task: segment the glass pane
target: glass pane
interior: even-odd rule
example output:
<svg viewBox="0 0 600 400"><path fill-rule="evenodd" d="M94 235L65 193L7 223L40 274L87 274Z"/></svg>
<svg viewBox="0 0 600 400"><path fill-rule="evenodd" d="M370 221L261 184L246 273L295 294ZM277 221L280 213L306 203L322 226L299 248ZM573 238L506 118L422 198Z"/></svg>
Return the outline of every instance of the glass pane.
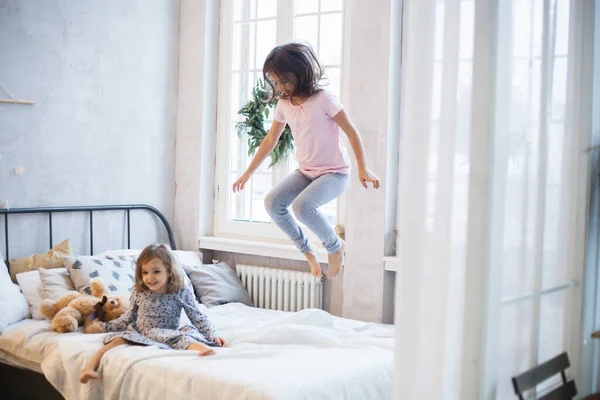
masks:
<svg viewBox="0 0 600 400"><path fill-rule="evenodd" d="M457 93L456 116L456 139L453 163L454 172L452 209L453 251L453 264L456 268L463 265L466 254L466 244L468 217L470 167L468 161L470 157L470 134L472 79L472 60L459 62L459 75ZM474 20L470 20L467 24L473 24Z"/></svg>
<svg viewBox="0 0 600 400"><path fill-rule="evenodd" d="M555 45L555 55L565 55L568 53L569 37L569 23L570 13L569 0L557 0L556 28Z"/></svg>
<svg viewBox="0 0 600 400"><path fill-rule="evenodd" d="M321 10L322 12L342 10L343 6L343 0L321 0ZM302 1L304 0L300 0L298 1Z"/></svg>
<svg viewBox="0 0 600 400"><path fill-rule="evenodd" d="M535 60L530 68L529 60L517 59L513 63L512 85L509 100L507 135L509 140L505 194L503 282L503 298L511 297L529 293L534 290L533 281L535 268L536 240L536 216L538 191L544 190L544 183L538 181L539 145L539 121L541 62Z"/></svg>
<svg viewBox="0 0 600 400"><path fill-rule="evenodd" d="M320 47L318 56L321 63L325 65L341 65L342 41L342 13L336 13L334 14L321 15L320 43Z"/></svg>
<svg viewBox="0 0 600 400"><path fill-rule="evenodd" d="M275 47L276 43L276 20L269 20L267 21L261 21L257 22L257 50L256 59L255 63L254 68L262 70L263 65L266 58L270 51Z"/></svg>
<svg viewBox="0 0 600 400"><path fill-rule="evenodd" d="M572 288L561 291L545 295L541 297L540 305L541 309L540 314L540 330L538 358L537 362L541 363L563 352L569 350L566 343L569 343L568 337L570 333L567 314L568 304L568 300L572 292Z"/></svg>
<svg viewBox="0 0 600 400"><path fill-rule="evenodd" d="M442 84L442 68L443 66L441 62L435 62L433 72L432 97L432 113L431 118L434 120L439 120L441 111Z"/></svg>
<svg viewBox="0 0 600 400"><path fill-rule="evenodd" d="M238 112L251 98L251 92L255 81L254 77L254 73L232 73L231 98L231 120L235 122L241 121L243 117L238 114Z"/></svg>
<svg viewBox="0 0 600 400"><path fill-rule="evenodd" d="M339 100L341 97L341 85L340 68L335 68L331 67L326 69L326 76L329 80L329 84L324 88L333 93Z"/></svg>
<svg viewBox="0 0 600 400"><path fill-rule="evenodd" d="M233 193L230 189L235 181L239 178L239 174L230 174L229 183L227 187L222 190L226 190L230 197L229 212L229 219L234 220L246 220L245 215L244 209L245 205L245 194L246 190L237 193Z"/></svg>
<svg viewBox="0 0 600 400"><path fill-rule="evenodd" d="M459 57L462 59L472 59L473 55L474 37L474 13L475 1L461 1L461 13L460 33Z"/></svg>
<svg viewBox="0 0 600 400"><path fill-rule="evenodd" d="M255 17L256 10L256 0L234 0L234 21L244 20L248 20Z"/></svg>
<svg viewBox="0 0 600 400"><path fill-rule="evenodd" d="M277 0L259 0L258 5L257 18L263 18L276 17L277 13Z"/></svg>
<svg viewBox="0 0 600 400"><path fill-rule="evenodd" d="M252 178L253 182L252 189L252 221L263 222L269 222L271 217L266 213L264 205L264 198L272 186L272 176L270 172L266 173L255 173Z"/></svg>
<svg viewBox="0 0 600 400"><path fill-rule="evenodd" d="M294 40L299 42L303 42L307 43L311 45L315 51L319 51L317 47L319 26L318 25L318 16L308 16L306 17L296 17L294 29L295 29Z"/></svg>
<svg viewBox="0 0 600 400"><path fill-rule="evenodd" d="M549 127L548 144L548 158L546 192L546 203L544 229L544 247L542 277L542 287L545 289L566 283L569 279L569 268L565 262L564 251L564 244L565 240L561 226L563 219L564 196L565 188L561 185L564 165L563 166L564 128L562 123L551 123Z"/></svg>
<svg viewBox="0 0 600 400"><path fill-rule="evenodd" d="M511 399L515 398L511 378L518 373L525 371L533 366L533 355L532 350L534 345L533 340L534 315L533 314L533 301L524 301L502 307L501 315L500 340L499 357L497 367L498 374L497 379L498 384L497 399Z"/></svg>
<svg viewBox="0 0 600 400"><path fill-rule="evenodd" d="M229 144L230 150L230 164L229 168L231 173L239 175L243 172L243 167L245 163L244 155L245 153L245 149L244 140L239 138L236 130L234 124L230 131L230 140Z"/></svg>
<svg viewBox="0 0 600 400"><path fill-rule="evenodd" d="M562 181L564 164L563 166L563 155L565 135L564 128L564 124L561 122L552 122L549 124L548 141L548 149L547 182L548 187L554 187L559 189ZM558 215L558 210L556 210L556 214Z"/></svg>
<svg viewBox="0 0 600 400"><path fill-rule="evenodd" d="M436 182L438 170L439 162L439 122L433 120L430 126L429 141L428 170L430 183L434 183L429 186L428 194L431 201L428 205L428 212L433 219L433 213L435 210L435 202L434 204L435 196Z"/></svg>
<svg viewBox="0 0 600 400"><path fill-rule="evenodd" d="M542 363L558 355L563 352L570 350L568 343L570 342L570 330L567 321L568 298L571 293L570 289L546 295L541 298L540 329L539 334L538 357L537 364ZM543 393L553 386L561 381L560 375L546 381L537 387L538 393Z"/></svg>
<svg viewBox="0 0 600 400"><path fill-rule="evenodd" d="M444 26L445 18L444 20L445 4L443 3L436 3L435 8L435 27L434 50L434 61L442 60L443 56L444 42Z"/></svg>
<svg viewBox="0 0 600 400"><path fill-rule="evenodd" d="M294 1L295 5L295 14L310 13L314 13L318 12L319 2L318 0L296 0Z"/></svg>
<svg viewBox="0 0 600 400"><path fill-rule="evenodd" d="M557 57L554 61L553 82L552 80L551 117L553 119L558 119L562 120L565 116L566 102L567 72L567 57Z"/></svg>
<svg viewBox="0 0 600 400"><path fill-rule="evenodd" d="M234 25L233 42L233 70L247 70L255 65L255 35L256 23L237 23Z"/></svg>
<svg viewBox="0 0 600 400"><path fill-rule="evenodd" d="M531 6L529 1L513 1L512 9L514 25L513 28L513 55L516 57L529 57L531 28L532 30L531 22Z"/></svg>
<svg viewBox="0 0 600 400"><path fill-rule="evenodd" d="M541 55L542 37L543 13L543 6L542 1L538 0L533 1L527 0L513 0L513 56L528 58L532 56L538 57Z"/></svg>

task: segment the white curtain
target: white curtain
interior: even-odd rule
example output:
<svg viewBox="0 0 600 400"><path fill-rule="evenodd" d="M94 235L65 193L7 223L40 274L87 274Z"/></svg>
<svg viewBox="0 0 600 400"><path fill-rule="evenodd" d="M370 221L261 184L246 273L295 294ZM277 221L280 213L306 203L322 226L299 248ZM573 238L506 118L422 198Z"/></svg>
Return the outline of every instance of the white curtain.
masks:
<svg viewBox="0 0 600 400"><path fill-rule="evenodd" d="M593 0L405 0L403 14L402 85L397 257L400 263L396 284L396 324L398 328L396 358L396 399L514 399L511 377L567 350L574 366L570 373L578 375L581 298L580 284L583 267L582 237L585 231L587 164L586 148L589 138L590 96L582 96L582 89L592 82L585 52L593 46L586 36L589 25L587 13L594 8ZM538 393L553 385L553 381L537 388Z"/></svg>

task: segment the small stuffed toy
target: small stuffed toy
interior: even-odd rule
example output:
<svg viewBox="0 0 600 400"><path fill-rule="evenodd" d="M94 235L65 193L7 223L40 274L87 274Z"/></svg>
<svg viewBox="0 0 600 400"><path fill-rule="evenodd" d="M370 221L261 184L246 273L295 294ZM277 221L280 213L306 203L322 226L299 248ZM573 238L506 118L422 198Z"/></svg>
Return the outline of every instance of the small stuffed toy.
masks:
<svg viewBox="0 0 600 400"><path fill-rule="evenodd" d="M87 327L97 318L104 322L112 321L125 313L129 306L129 296L111 296L108 290L102 281L98 279L93 279L90 283L92 292L92 296L82 294L76 291L71 291L62 296L57 301L45 300L40 304L40 312L45 317L53 321L50 328L60 333L74 332L82 324Z"/></svg>

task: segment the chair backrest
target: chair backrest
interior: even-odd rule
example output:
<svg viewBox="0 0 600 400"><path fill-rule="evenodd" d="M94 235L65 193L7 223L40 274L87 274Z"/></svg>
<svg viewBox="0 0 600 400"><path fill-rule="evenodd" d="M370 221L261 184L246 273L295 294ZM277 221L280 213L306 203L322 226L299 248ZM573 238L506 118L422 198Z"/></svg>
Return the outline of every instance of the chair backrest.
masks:
<svg viewBox="0 0 600 400"><path fill-rule="evenodd" d="M524 400L523 394L549 378L560 373L563 384L559 387L537 399L540 400L571 400L576 396L577 392L574 380L567 381L565 370L571 365L566 352L565 352L517 376L512 378L513 386L516 394L520 400Z"/></svg>

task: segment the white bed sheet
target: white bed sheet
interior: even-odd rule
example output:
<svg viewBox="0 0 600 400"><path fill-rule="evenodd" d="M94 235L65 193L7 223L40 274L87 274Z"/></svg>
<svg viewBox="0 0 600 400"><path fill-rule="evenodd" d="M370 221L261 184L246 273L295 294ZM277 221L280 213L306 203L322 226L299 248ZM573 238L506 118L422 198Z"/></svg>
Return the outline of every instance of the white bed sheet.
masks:
<svg viewBox="0 0 600 400"><path fill-rule="evenodd" d="M81 335L76 333L72 334L65 334L61 335L49 329L49 321L45 320L40 320L26 319L10 325L0 335L0 361L10 365L16 366L33 370L37 372L42 372L41 364L46 357L53 351L58 349L58 343L59 339L72 335Z"/></svg>
<svg viewBox="0 0 600 400"><path fill-rule="evenodd" d="M25 322L19 328L11 326L13 350L18 343L26 343L25 349L15 354L39 363L45 376L66 399L142 399L187 398L284 400L305 399L390 399L392 395L394 327L337 318L319 310L306 310L296 313L289 313L251 308L240 304L227 304L206 311L221 335L230 340L231 348L216 349L217 355L201 358L191 351L162 350L154 347L122 346L107 352L99 370L102 379L82 386L78 381L81 367L102 344L103 335L65 334L61 335L47 331L39 332L44 321ZM35 343L43 349L36 358L33 354ZM9 338L0 338L0 349L5 349Z"/></svg>

